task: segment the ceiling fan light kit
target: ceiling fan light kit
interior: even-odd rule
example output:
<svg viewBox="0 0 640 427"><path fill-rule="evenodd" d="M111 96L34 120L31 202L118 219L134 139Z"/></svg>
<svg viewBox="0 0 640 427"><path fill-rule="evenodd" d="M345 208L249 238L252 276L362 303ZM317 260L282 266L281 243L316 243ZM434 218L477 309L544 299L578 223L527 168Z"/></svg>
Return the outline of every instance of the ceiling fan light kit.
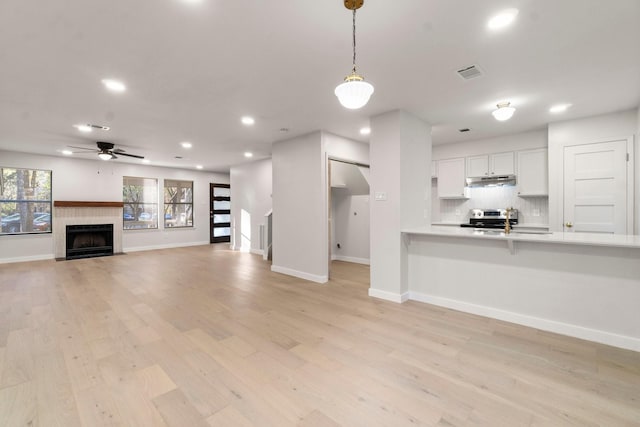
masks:
<svg viewBox="0 0 640 427"><path fill-rule="evenodd" d="M93 153L97 153L100 159L106 161L119 158L115 155L122 156L131 157L133 158L144 159L144 156L126 153L125 150L118 148L114 149L114 144L109 142L96 141L97 149L91 149L84 147L78 147L70 146L70 148L80 149L85 151L77 152L79 154ZM70 152L71 155L75 152Z"/></svg>
<svg viewBox="0 0 640 427"><path fill-rule="evenodd" d="M336 87L334 92L340 102L345 108L352 109L359 109L366 105L374 91L374 86L365 81L362 75L358 74L356 70L356 10L363 6L365 0L344 0L344 6L348 9L353 11L352 43L353 49L353 66L351 74L345 77L344 82L340 84Z"/></svg>

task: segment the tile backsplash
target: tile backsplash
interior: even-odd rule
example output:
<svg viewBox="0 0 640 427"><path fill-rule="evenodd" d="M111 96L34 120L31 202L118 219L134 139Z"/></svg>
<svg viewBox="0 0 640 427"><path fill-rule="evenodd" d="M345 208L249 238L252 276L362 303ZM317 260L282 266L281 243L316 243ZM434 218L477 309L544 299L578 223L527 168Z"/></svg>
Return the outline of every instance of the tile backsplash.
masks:
<svg viewBox="0 0 640 427"><path fill-rule="evenodd" d="M470 188L470 198L466 200L438 199L434 181L432 188L432 222L450 222L459 223L468 222L470 209L478 208L482 209L515 207L519 212L519 224L548 224L549 220L548 197L521 198L517 196L516 186L488 187L476 187Z"/></svg>

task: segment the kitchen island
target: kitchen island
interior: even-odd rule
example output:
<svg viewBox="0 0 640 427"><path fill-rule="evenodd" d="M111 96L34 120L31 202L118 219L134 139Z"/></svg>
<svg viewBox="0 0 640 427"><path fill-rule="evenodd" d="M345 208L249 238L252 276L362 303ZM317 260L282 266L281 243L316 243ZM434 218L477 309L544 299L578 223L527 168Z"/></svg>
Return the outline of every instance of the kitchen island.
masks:
<svg viewBox="0 0 640 427"><path fill-rule="evenodd" d="M401 300L410 299L494 318L629 349L640 351L640 236L581 233L557 233L516 232L506 234L500 230L477 230L466 228L432 226L402 231L406 263L408 288Z"/></svg>

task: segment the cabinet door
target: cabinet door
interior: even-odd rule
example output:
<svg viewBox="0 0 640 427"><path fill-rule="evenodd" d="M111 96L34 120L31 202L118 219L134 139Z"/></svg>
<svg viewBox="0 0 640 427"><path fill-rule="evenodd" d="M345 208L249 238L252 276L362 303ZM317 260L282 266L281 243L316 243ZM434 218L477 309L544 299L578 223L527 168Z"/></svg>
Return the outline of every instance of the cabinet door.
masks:
<svg viewBox="0 0 640 427"><path fill-rule="evenodd" d="M517 162L518 172L517 179L518 195L523 197L528 196L544 196L548 195L548 159L547 148L522 151L517 152Z"/></svg>
<svg viewBox="0 0 640 427"><path fill-rule="evenodd" d="M489 155L480 155L480 156L467 157L467 176L472 177L480 177L489 175Z"/></svg>
<svg viewBox="0 0 640 427"><path fill-rule="evenodd" d="M498 153L490 155L490 175L511 175L515 173L514 160L514 152L506 152L504 153Z"/></svg>
<svg viewBox="0 0 640 427"><path fill-rule="evenodd" d="M439 160L438 165L438 180L437 185L439 198L465 198L465 158L456 158L454 159Z"/></svg>

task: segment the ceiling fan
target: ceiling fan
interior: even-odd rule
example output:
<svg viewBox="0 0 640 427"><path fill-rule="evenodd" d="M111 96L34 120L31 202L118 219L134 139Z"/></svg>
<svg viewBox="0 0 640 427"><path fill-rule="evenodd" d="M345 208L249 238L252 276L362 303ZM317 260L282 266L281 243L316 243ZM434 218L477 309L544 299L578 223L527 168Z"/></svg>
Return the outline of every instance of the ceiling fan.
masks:
<svg viewBox="0 0 640 427"><path fill-rule="evenodd" d="M125 150L118 148L114 149L114 144L109 142L104 142L98 141L96 143L98 149L90 149L85 147L81 147L69 146L71 148L83 150L86 150L78 153L82 154L96 152L99 158L106 161L119 158L115 155L121 156L134 157L132 158L144 159L144 156L137 155L131 154L126 153Z"/></svg>

